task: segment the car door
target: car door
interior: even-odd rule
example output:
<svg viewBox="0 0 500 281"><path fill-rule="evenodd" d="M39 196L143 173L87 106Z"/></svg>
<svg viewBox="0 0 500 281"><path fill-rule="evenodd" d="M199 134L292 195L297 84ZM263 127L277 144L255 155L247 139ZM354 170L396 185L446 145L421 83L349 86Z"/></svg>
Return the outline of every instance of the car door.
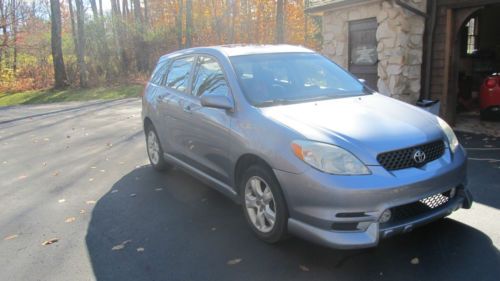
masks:
<svg viewBox="0 0 500 281"><path fill-rule="evenodd" d="M184 153L185 145L185 128L188 116L184 111L184 103L189 91L190 80L196 56L190 55L173 59L170 63L168 71L161 81L162 90L158 91L156 97L162 121L161 122L160 136L164 152L178 159L185 161Z"/></svg>
<svg viewBox="0 0 500 281"><path fill-rule="evenodd" d="M189 164L195 168L226 184L229 183L230 160L229 159L229 133L231 113L223 109L204 107L201 105L200 98L204 95L225 95L232 100L231 93L223 70L220 64L214 57L206 55L199 55L197 61L190 89L190 95L182 101L184 118L185 122L181 129L183 138L183 143L185 155Z"/></svg>

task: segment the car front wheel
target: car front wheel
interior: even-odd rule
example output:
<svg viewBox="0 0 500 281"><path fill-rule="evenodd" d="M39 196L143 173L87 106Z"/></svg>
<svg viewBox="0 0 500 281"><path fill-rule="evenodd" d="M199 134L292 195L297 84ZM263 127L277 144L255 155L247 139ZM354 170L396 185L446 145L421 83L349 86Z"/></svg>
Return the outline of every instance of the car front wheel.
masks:
<svg viewBox="0 0 500 281"><path fill-rule="evenodd" d="M258 166L251 166L244 174L241 186L241 192L243 209L247 221L254 233L261 239L269 243L274 243L283 239L286 235L287 222L288 216L285 200L283 196L278 182L270 169Z"/></svg>

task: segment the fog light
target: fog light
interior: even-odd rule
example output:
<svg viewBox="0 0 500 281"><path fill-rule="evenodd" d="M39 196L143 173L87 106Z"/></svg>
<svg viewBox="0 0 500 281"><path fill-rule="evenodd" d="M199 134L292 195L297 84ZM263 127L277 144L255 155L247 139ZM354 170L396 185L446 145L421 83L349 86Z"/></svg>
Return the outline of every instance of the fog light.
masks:
<svg viewBox="0 0 500 281"><path fill-rule="evenodd" d="M456 188L452 188L449 193L449 197L450 199L454 197L456 194Z"/></svg>
<svg viewBox="0 0 500 281"><path fill-rule="evenodd" d="M391 211L388 209L384 211L381 215L379 221L381 223L385 223L389 221L391 219L392 215Z"/></svg>

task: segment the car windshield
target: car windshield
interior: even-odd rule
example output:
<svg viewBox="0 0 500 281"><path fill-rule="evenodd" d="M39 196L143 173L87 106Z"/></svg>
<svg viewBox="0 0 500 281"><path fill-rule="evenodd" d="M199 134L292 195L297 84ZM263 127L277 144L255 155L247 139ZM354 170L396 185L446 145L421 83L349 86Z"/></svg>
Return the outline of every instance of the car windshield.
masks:
<svg viewBox="0 0 500 281"><path fill-rule="evenodd" d="M267 106L305 102L310 101L368 94L369 90L355 78L337 65L319 54L311 53L284 53L282 54L264 54L235 56L230 58L237 75L241 87L250 103L256 106Z"/></svg>

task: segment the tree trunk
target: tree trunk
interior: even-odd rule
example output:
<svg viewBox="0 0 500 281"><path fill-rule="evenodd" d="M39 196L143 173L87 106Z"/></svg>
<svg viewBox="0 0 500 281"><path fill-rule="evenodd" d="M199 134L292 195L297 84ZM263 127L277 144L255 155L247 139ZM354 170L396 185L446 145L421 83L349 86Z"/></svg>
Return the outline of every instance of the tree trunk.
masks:
<svg viewBox="0 0 500 281"><path fill-rule="evenodd" d="M186 0L186 48L190 48L192 44L192 0Z"/></svg>
<svg viewBox="0 0 500 281"><path fill-rule="evenodd" d="M130 12L128 6L128 2L127 0L123 0L122 2L122 6L123 16L125 19L129 14Z"/></svg>
<svg viewBox="0 0 500 281"><path fill-rule="evenodd" d="M144 4L144 23L148 26L150 21L149 18L149 11L148 2L147 0L143 0Z"/></svg>
<svg viewBox="0 0 500 281"><path fill-rule="evenodd" d="M117 51L120 57L121 72L125 74L128 73L129 64L129 60L125 48L125 33L121 16L120 10L118 4L119 0L111 0L112 16L113 32L117 42L116 47L117 45Z"/></svg>
<svg viewBox="0 0 500 281"><path fill-rule="evenodd" d="M284 43L284 1L286 0L277 0L276 13L276 24L275 39L275 43L279 44Z"/></svg>
<svg viewBox="0 0 500 281"><path fill-rule="evenodd" d="M11 22L12 32L13 52L13 57L12 66L14 77L16 76L17 68L17 50L18 52L17 45L17 25L18 27L17 18L17 4L16 0L12 0L12 4L11 9L12 9L11 14L11 18L12 24Z"/></svg>
<svg viewBox="0 0 500 281"><path fill-rule="evenodd" d="M91 7L93 15L94 20L97 20L99 17L96 1L97 0L90 0Z"/></svg>
<svg viewBox="0 0 500 281"><path fill-rule="evenodd" d="M2 30L3 38L0 50L0 71L3 67L2 60L7 58L7 50L9 37L7 31L7 15L6 17L7 11L4 10L8 8L4 5L4 0L0 0L0 27ZM5 58L4 56L5 53Z"/></svg>
<svg viewBox="0 0 500 281"><path fill-rule="evenodd" d="M54 88L58 89L63 88L67 86L67 77L63 57L61 42L61 17L60 4L58 0L50 0L51 12L51 45L53 62L54 70L54 79L55 81Z"/></svg>
<svg viewBox="0 0 500 281"><path fill-rule="evenodd" d="M76 11L77 33L77 57L79 68L80 87L83 88L87 87L87 71L85 61L85 44L84 21L84 9L82 0L75 0L76 6ZM57 0L51 0L54 1L59 1Z"/></svg>
<svg viewBox="0 0 500 281"><path fill-rule="evenodd" d="M177 37L178 49L182 49L183 47L183 0L178 0L178 10L176 19L177 33Z"/></svg>
<svg viewBox="0 0 500 281"><path fill-rule="evenodd" d="M102 0L99 0L99 12L102 19L104 17L103 12Z"/></svg>
<svg viewBox="0 0 500 281"><path fill-rule="evenodd" d="M70 16L71 25L72 29L72 37L73 39L75 56L78 56L78 46L77 35L75 19L73 4L73 0L68 0L68 4Z"/></svg>

